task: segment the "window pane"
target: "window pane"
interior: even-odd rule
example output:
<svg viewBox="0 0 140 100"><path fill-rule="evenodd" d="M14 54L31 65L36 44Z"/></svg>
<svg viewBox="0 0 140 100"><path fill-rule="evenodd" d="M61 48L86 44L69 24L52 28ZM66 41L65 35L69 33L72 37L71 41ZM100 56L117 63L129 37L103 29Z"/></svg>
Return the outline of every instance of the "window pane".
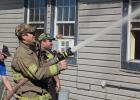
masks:
<svg viewBox="0 0 140 100"><path fill-rule="evenodd" d="M44 21L45 17L44 19L45 13L44 8L41 8L40 11L40 21Z"/></svg>
<svg viewBox="0 0 140 100"><path fill-rule="evenodd" d="M74 24L71 24L70 27L70 36L74 36Z"/></svg>
<svg viewBox="0 0 140 100"><path fill-rule="evenodd" d="M58 24L58 33L56 34L62 34L63 36L63 24Z"/></svg>
<svg viewBox="0 0 140 100"><path fill-rule="evenodd" d="M29 3L29 8L34 8L34 0L30 0Z"/></svg>
<svg viewBox="0 0 140 100"><path fill-rule="evenodd" d="M29 21L44 21L45 16L44 18L45 14L45 0L29 0L29 8L32 2L33 4L32 5L32 9L28 9L30 10L29 13L29 17L30 15Z"/></svg>
<svg viewBox="0 0 140 100"><path fill-rule="evenodd" d="M75 19L75 7L71 7L70 10L70 21L74 21Z"/></svg>
<svg viewBox="0 0 140 100"><path fill-rule="evenodd" d="M133 2L132 5L132 11L137 10L135 9L139 8L140 2ZM133 19L140 19L140 15L138 15L138 16Z"/></svg>
<svg viewBox="0 0 140 100"><path fill-rule="evenodd" d="M30 14L29 18L31 19L28 20L33 21L34 17L34 9L30 9Z"/></svg>
<svg viewBox="0 0 140 100"><path fill-rule="evenodd" d="M39 9L35 9L35 21L39 21Z"/></svg>
<svg viewBox="0 0 140 100"><path fill-rule="evenodd" d="M76 3L76 1L74 0L70 0L70 5L75 5Z"/></svg>
<svg viewBox="0 0 140 100"><path fill-rule="evenodd" d="M35 0L35 6L34 4L35 8L39 8L40 0Z"/></svg>
<svg viewBox="0 0 140 100"><path fill-rule="evenodd" d="M64 13L63 17L64 19L62 20L67 21L68 21L69 8L68 7L64 7Z"/></svg>
<svg viewBox="0 0 140 100"><path fill-rule="evenodd" d="M69 36L69 24L64 24L64 36Z"/></svg>
<svg viewBox="0 0 140 100"><path fill-rule="evenodd" d="M139 59L140 61L140 37L139 39L140 35L140 31L134 31L133 34L134 32L135 42L135 48L132 49L135 49L135 58L133 58L138 60Z"/></svg>
<svg viewBox="0 0 140 100"><path fill-rule="evenodd" d="M64 0L64 5L67 6L69 5L69 0Z"/></svg>
<svg viewBox="0 0 140 100"><path fill-rule="evenodd" d="M62 21L62 9L63 11L62 7L58 7L57 19L58 21Z"/></svg>
<svg viewBox="0 0 140 100"><path fill-rule="evenodd" d="M57 0L57 6L62 6L63 4L63 0Z"/></svg>
<svg viewBox="0 0 140 100"><path fill-rule="evenodd" d="M131 30L138 28L140 28L140 22L131 22Z"/></svg>
<svg viewBox="0 0 140 100"><path fill-rule="evenodd" d="M43 32L44 32L44 23L43 23L45 20L45 5L46 7L45 3L46 5L46 0L28 0L29 6L28 4L29 11L28 15L29 13L28 17L29 16L28 20L29 18L28 22L29 21L28 23L36 27L38 31Z"/></svg>
<svg viewBox="0 0 140 100"><path fill-rule="evenodd" d="M40 2L40 7L45 7L46 2L44 1L46 0L39 0Z"/></svg>

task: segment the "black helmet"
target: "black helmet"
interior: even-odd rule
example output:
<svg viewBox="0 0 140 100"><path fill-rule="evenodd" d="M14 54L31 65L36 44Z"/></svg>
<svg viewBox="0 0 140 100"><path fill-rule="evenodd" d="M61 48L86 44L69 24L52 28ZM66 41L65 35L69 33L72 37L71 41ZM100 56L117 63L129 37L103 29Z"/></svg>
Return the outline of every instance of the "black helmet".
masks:
<svg viewBox="0 0 140 100"><path fill-rule="evenodd" d="M9 51L8 46L4 45L3 46L2 52L8 56L12 56L11 55Z"/></svg>

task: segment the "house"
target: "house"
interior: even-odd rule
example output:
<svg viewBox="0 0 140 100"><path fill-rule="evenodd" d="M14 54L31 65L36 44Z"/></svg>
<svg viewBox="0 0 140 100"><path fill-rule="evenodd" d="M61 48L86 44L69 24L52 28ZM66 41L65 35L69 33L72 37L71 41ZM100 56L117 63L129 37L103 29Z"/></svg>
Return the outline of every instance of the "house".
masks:
<svg viewBox="0 0 140 100"><path fill-rule="evenodd" d="M135 9L140 5L140 0L0 0L0 41L4 43L9 46L12 53L13 54L18 44L17 39L14 34L15 26L21 23L28 23L33 25L37 27L39 33L45 32L50 34L55 37L63 34L63 39L57 39L57 48L62 51L66 47L72 47L87 39L88 39L94 35L96 36L102 32L106 31L106 29L112 27L106 33L99 37L94 41L92 41L77 51L75 55L70 58L69 63L70 67L69 70L62 72L60 76L61 80L62 87L70 90L69 100L139 100L140 98L140 56L139 52L140 48L139 42L140 43L139 35L140 29L140 16L130 17ZM128 20L118 25L110 27L126 16L128 16ZM12 58L8 58L6 64L10 66L10 62ZM8 68L9 75L12 79L12 73L9 67Z"/></svg>

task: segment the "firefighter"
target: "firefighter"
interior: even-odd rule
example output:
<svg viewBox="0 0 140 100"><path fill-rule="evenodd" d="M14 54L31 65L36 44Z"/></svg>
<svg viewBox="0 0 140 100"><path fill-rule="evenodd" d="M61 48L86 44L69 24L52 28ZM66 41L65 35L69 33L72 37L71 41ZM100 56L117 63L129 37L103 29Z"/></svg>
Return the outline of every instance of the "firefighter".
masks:
<svg viewBox="0 0 140 100"><path fill-rule="evenodd" d="M35 33L36 29L30 25L28 24L21 24L15 27L15 35L18 37L19 41L19 45L17 48L12 61L12 68L14 72L14 80L17 85L22 79L27 78L28 80L24 85L20 86L16 93L18 96L18 100L52 100L52 98L47 89L46 88L46 80L49 76L50 77L57 75L59 72L68 68L68 66L48 66L41 63L36 53L37 51L35 43ZM65 59L66 57L61 54L59 55L58 55L49 61L48 62L52 64L52 65L57 63L61 60ZM70 50L68 51L67 52L67 57L71 55L73 55L73 54Z"/></svg>
<svg viewBox="0 0 140 100"><path fill-rule="evenodd" d="M0 75L4 84L4 85L8 91L9 93L13 92L12 87L12 85L11 85L7 75L6 68L4 61L7 57L10 57L11 55L7 46L2 44L0 46Z"/></svg>
<svg viewBox="0 0 140 100"><path fill-rule="evenodd" d="M56 39L52 37L51 38L50 34L47 34L43 33L39 35L38 40L41 46L41 50L43 54L42 55L42 59L40 60L44 61L41 63L45 63L49 60L55 57L55 54L52 50L52 45L53 45L52 41ZM61 88L60 81L58 75L55 76L50 78L48 78L48 90L51 95L53 100L58 100L58 92L59 92ZM63 60L61 61L57 64L51 65L54 66L67 66L67 64L66 60ZM46 53L43 53L44 52Z"/></svg>

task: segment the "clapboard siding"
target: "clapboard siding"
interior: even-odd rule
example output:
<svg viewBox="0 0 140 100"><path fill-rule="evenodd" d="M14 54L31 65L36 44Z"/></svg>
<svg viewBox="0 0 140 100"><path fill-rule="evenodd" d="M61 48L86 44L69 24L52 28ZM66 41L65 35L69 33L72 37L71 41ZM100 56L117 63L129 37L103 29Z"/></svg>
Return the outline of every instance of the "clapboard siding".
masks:
<svg viewBox="0 0 140 100"><path fill-rule="evenodd" d="M15 19L6 19L2 18L4 19L0 19L0 23L3 23L1 24L6 23L10 24L15 23L19 24L24 22L23 18L21 19L16 18L18 19L14 18Z"/></svg>
<svg viewBox="0 0 140 100"><path fill-rule="evenodd" d="M83 52L90 53L105 54L115 54L113 55L117 54L116 55L120 54L120 48L119 47L117 48L111 48L99 47L95 47L91 46L93 47L87 47L87 46L83 48L78 51L79 54L80 52L83 53L81 52L85 53Z"/></svg>
<svg viewBox="0 0 140 100"><path fill-rule="evenodd" d="M79 35L82 34L80 35L85 34L95 34L100 33L103 29L104 31L105 27L103 28L95 28L97 27L94 28L90 27L92 28L89 27L85 28L79 28L79 32L78 30ZM111 34L116 33L120 33L121 32L120 28L114 28L110 30L107 34L113 33ZM87 26L88 26L88 22L87 21ZM79 24L80 24L80 23L79 22ZM94 24L94 23L93 22L93 24ZM112 25L112 24L111 23L111 25Z"/></svg>
<svg viewBox="0 0 140 100"><path fill-rule="evenodd" d="M125 90L110 88L110 87L105 89L101 88L100 87L101 86L96 86L95 90L91 91L83 90L78 90L74 88L68 87L64 87L70 90L71 91L70 98L72 98L72 100L139 100L139 98L137 98L134 96L139 94L139 92L135 93ZM108 91L113 91L117 93L115 94L114 94ZM129 97L124 93L128 92L129 96L130 95ZM101 89L101 91L96 91L99 90L100 90ZM92 88L94 88L93 86Z"/></svg>
<svg viewBox="0 0 140 100"><path fill-rule="evenodd" d="M77 55L77 65L68 65L70 66L69 70L63 71L60 75L61 83L62 87L70 90L69 100L140 100L140 92L139 94L140 88L140 75L136 74L128 73L121 71L120 55L121 37L121 26L117 26L111 29L108 33L100 37L96 41L92 41L84 47L78 50ZM109 27L114 23L122 18L122 0L78 0L78 31L77 35L78 39L78 43L82 42L87 39L101 32L108 27ZM16 25L24 22L24 4L23 0L2 0L0 3L0 41L3 42L10 47L10 50L13 56L14 51L18 44L18 40L14 35L14 30ZM55 17L51 10L52 10L51 0L48 0L47 7L46 26L46 32L49 33L51 32L53 19L50 17ZM10 65L12 58L8 58L6 61L7 66ZM8 75L12 75L12 72L8 66L8 71L9 71ZM106 86L103 88L101 84L102 82L106 82ZM13 77L9 76L11 78Z"/></svg>
<svg viewBox="0 0 140 100"><path fill-rule="evenodd" d="M78 31L79 35L81 35L84 34L82 35L87 34L94 34L92 35L99 33L106 28L94 28L90 27L92 28L85 28L87 29L83 28L79 28L79 33ZM113 34L116 33L114 34L118 33L116 34L120 33L120 28L112 28L114 29L110 29L112 30L106 34ZM88 22L87 21L87 23L88 23ZM88 25L87 24L87 26L88 26Z"/></svg>
<svg viewBox="0 0 140 100"><path fill-rule="evenodd" d="M120 61L120 55L106 54L102 54L88 53L79 53L79 54L78 58L81 59L92 59L105 60L103 59L107 60L118 61Z"/></svg>
<svg viewBox="0 0 140 100"><path fill-rule="evenodd" d="M79 16L79 20L86 21L117 21L120 17L121 19L121 15L104 15L100 16Z"/></svg>
<svg viewBox="0 0 140 100"><path fill-rule="evenodd" d="M75 88L76 88L76 82L64 80L61 80L61 85L64 86Z"/></svg>
<svg viewBox="0 0 140 100"><path fill-rule="evenodd" d="M11 13L7 14L6 13L4 14L0 14L0 19L18 19L19 17L19 19L23 18L23 14L22 16L21 12L17 13L11 14L13 13L9 14Z"/></svg>
<svg viewBox="0 0 140 100"><path fill-rule="evenodd" d="M91 90L93 91L104 92L108 92L106 93L117 95L128 96L136 98L139 98L139 91L131 91L127 89L120 89L121 86L127 86L129 85L126 83L118 82L110 81L109 80L107 84L114 84L119 86L120 84L120 87L116 88L110 87L109 86L105 88L102 88L101 85L101 81L103 80L99 79L92 79L80 77L79 79L78 77L78 81L79 83L77 84L81 85L81 82L83 86L83 83L88 84L86 83L91 83L89 85L91 86ZM132 84L130 85L134 86L129 88L134 88L132 87L136 86L136 84ZM78 86L81 88L83 87ZM112 100L114 100L113 98ZM120 100L122 100L121 98ZM138 84L137 85L138 87Z"/></svg>
<svg viewBox="0 0 140 100"><path fill-rule="evenodd" d="M112 42L108 41L96 41L92 42L86 45L87 46L93 47L91 46L96 47L94 46L99 47L105 47L108 48L106 47L111 48L119 48L120 46L120 42L116 41L110 41ZM82 40L83 41L79 40L79 43L82 42L84 41ZM84 46L83 48L85 48Z"/></svg>
<svg viewBox="0 0 140 100"><path fill-rule="evenodd" d="M17 45L18 40L17 39L15 36L14 31L15 33L15 27L16 25L24 22L24 4L23 0L1 0L0 5L0 36L1 34L0 41L3 42L10 47L11 50L12 47L16 47Z"/></svg>
<svg viewBox="0 0 140 100"><path fill-rule="evenodd" d="M79 17L86 16L98 16L111 14L110 15L118 14L122 13L120 12L121 8L120 7L116 8L117 7L110 9L111 8L105 9L96 9L98 8L94 9L90 9L91 10L89 11L86 10L90 10L88 9L80 9L79 12ZM94 5L93 4L93 6L94 6Z"/></svg>
<svg viewBox="0 0 140 100"><path fill-rule="evenodd" d="M109 26L115 22L101 22L91 21L87 23L88 22L81 21L83 22L79 22L79 27L80 29L87 28L104 28Z"/></svg>
<svg viewBox="0 0 140 100"><path fill-rule="evenodd" d="M112 41L118 41L119 43L120 39L120 35L104 35L100 36L97 40L101 40ZM81 40L84 40L89 38L92 37L88 35L90 34L86 35L80 35L77 37Z"/></svg>
<svg viewBox="0 0 140 100"><path fill-rule="evenodd" d="M112 67L116 67L114 68L118 67L116 68L120 67L120 62L116 61L108 60L102 60L98 59L100 60L96 59L78 59L79 61L78 62L79 66L80 64L85 65L97 66L101 66ZM87 68L88 68L88 67L87 66Z"/></svg>
<svg viewBox="0 0 140 100"><path fill-rule="evenodd" d="M95 91L106 92L110 94L116 95L127 96L135 98L137 98L138 100L139 96L139 92L136 92L128 90L121 89L110 87L105 88L107 89L102 89L102 87L98 85L91 85L92 90ZM117 99L120 100L124 100L122 99ZM114 99L113 98L113 100L114 100ZM132 98L132 100L133 100L133 99Z"/></svg>
<svg viewBox="0 0 140 100"><path fill-rule="evenodd" d="M125 85L125 83L129 83L132 84L130 83L137 84L137 86L140 82L139 77L134 77L121 75L114 73L115 74L105 73L101 72L103 73L92 72L80 71L78 71L78 76L84 77L87 78L92 78L103 79L111 81L122 82L123 84L123 81Z"/></svg>
<svg viewBox="0 0 140 100"><path fill-rule="evenodd" d="M115 8L121 8L121 7L120 1L122 0L117 0L114 2L110 2L111 0L109 2L106 0L104 0L97 2L97 0L85 0L87 1L83 0L79 0L79 10L83 10L88 9L88 10L95 9L105 9L112 8L110 9ZM88 3L91 2L91 4ZM114 12L113 11L113 13L114 13Z"/></svg>
<svg viewBox="0 0 140 100"><path fill-rule="evenodd" d="M13 57L13 54L17 45L18 41L18 40L15 36L15 26L19 24L24 22L24 0L1 0L0 3L0 42L1 42L8 46L10 51ZM10 65L11 65L11 61L12 57L11 57L7 59L6 62L7 69L9 77L11 81L12 84L12 75Z"/></svg>
<svg viewBox="0 0 140 100"><path fill-rule="evenodd" d="M138 75L123 72L119 69L121 68L120 63L120 47L121 43L120 39L121 31L121 26L116 26L118 27L113 28L107 33L104 35L99 37L96 41L92 41L84 47L78 51L78 55L77 60L78 58L77 81L77 87L76 92L72 91L73 98L77 99L79 98L84 100L85 99L89 98L88 100L120 100L137 100L140 98L139 93L140 88L139 85L140 83L140 79L139 81L140 76ZM109 27L114 23L122 18L122 7L121 5L122 1L118 0L100 0L102 1L96 0L79 0L78 15L78 43L82 42L87 39L103 31L104 29ZM102 88L101 83L104 80L107 84L106 88Z"/></svg>
<svg viewBox="0 0 140 100"><path fill-rule="evenodd" d="M8 42L17 42L19 40L16 38L2 38L0 41L5 42L5 41Z"/></svg>
<svg viewBox="0 0 140 100"><path fill-rule="evenodd" d="M104 92L96 91L97 90L93 91L82 90L78 90L66 87L71 90L72 94L70 94L70 97L74 98L71 100L140 100L138 98L134 98L134 96L130 97L132 96L127 97L129 96L120 95L112 94L113 93L108 93L107 88Z"/></svg>
<svg viewBox="0 0 140 100"><path fill-rule="evenodd" d="M8 28L4 27L6 28L0 28L0 32L3 34L2 32L7 33L7 32L12 34L16 31L12 29L15 29L13 28ZM19 19L22 23L24 21L22 21ZM15 21L17 21L16 18ZM7 21L11 22L8 20L7 20ZM5 19L5 21L6 21L6 20ZM1 25L2 25L2 24L1 23Z"/></svg>
<svg viewBox="0 0 140 100"><path fill-rule="evenodd" d="M8 9L4 10L0 10L0 15L5 14L16 14L25 12L21 9Z"/></svg>
<svg viewBox="0 0 140 100"><path fill-rule="evenodd" d="M82 64L78 67L80 71L94 72L101 73L115 74L117 74L121 76L124 75L125 76L127 76L130 77L128 76L132 77L136 77L140 78L139 74L123 73L125 72L120 71L120 69L114 67L104 66L97 66L83 65ZM88 67L88 68L87 69L87 67Z"/></svg>
<svg viewBox="0 0 140 100"><path fill-rule="evenodd" d="M7 37L15 38L15 34L12 33L14 32L2 32L1 35L2 38L9 38ZM6 27L5 25L4 27ZM8 26L7 28L9 28ZM14 26L13 28L15 28ZM0 29L1 29L1 28L0 27ZM10 33L10 34L9 35L9 33Z"/></svg>

